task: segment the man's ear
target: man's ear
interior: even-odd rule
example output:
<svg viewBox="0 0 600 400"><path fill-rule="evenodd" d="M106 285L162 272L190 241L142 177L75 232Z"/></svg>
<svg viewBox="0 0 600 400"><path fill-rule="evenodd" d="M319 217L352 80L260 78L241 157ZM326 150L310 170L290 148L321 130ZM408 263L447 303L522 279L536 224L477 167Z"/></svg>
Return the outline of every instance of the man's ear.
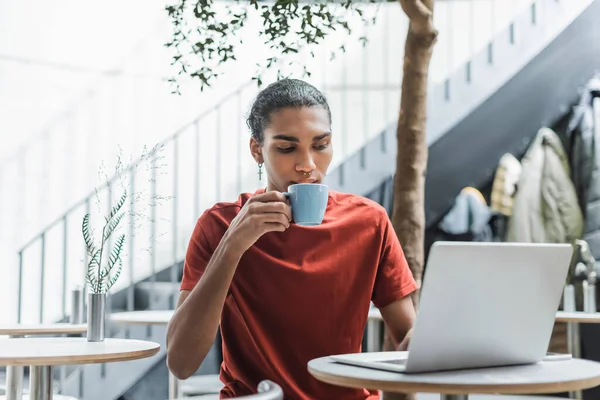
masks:
<svg viewBox="0 0 600 400"><path fill-rule="evenodd" d="M250 142L249 144L251 153L256 162L256 163L260 164L264 163L264 159L262 153L262 148L259 142L253 137L250 138Z"/></svg>

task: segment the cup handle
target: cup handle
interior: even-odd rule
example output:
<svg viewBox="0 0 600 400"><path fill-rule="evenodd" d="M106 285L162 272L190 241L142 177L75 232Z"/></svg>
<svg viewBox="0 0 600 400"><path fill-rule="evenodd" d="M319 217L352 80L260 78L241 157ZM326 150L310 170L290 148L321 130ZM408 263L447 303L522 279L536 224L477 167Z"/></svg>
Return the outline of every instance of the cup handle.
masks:
<svg viewBox="0 0 600 400"><path fill-rule="evenodd" d="M283 195L287 198L291 197L290 196L290 193L288 192L282 192Z"/></svg>

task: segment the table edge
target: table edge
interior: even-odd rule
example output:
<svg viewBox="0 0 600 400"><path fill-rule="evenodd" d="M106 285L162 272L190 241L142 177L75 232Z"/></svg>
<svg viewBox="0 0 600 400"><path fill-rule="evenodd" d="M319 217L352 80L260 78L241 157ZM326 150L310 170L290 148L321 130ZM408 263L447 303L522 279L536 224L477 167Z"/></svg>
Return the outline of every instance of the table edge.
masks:
<svg viewBox="0 0 600 400"><path fill-rule="evenodd" d="M308 369L309 373L317 380L330 384L347 388L380 390L384 391L402 393L415 393L422 392L426 393L461 394L519 394L523 395L560 393L591 388L600 385L600 377L572 380L564 382L528 384L516 383L514 384L458 385L418 383L397 383L367 379L347 378L318 371L311 367L309 362ZM402 386L401 390L398 385Z"/></svg>
<svg viewBox="0 0 600 400"><path fill-rule="evenodd" d="M16 329L0 329L0 335L4 335L8 336L15 335L25 336L46 335L78 334L82 334L87 333L88 328L86 324L78 324L69 329Z"/></svg>
<svg viewBox="0 0 600 400"><path fill-rule="evenodd" d="M139 350L127 352L108 354L102 354L93 356L87 355L72 356L52 357L53 358L48 357L44 359L33 357L19 358L17 362L6 364L0 363L0 365L7 366L49 366L72 365L82 365L130 361L141 359L148 358L158 353L161 348L160 344L153 342L157 345L155 348ZM60 360L59 362L52 359Z"/></svg>
<svg viewBox="0 0 600 400"><path fill-rule="evenodd" d="M153 319L129 319L128 317L122 318L122 314L136 313L136 311L124 311L126 312L112 313L108 315L108 320L112 323L116 324L129 325L168 325L170 321L159 320ZM152 310L153 312L157 311L164 312L169 312L174 313L174 310Z"/></svg>
<svg viewBox="0 0 600 400"><path fill-rule="evenodd" d="M580 315L575 317L567 316L558 316L555 318L555 322L564 323L572 323L595 324L600 324L600 313L596 313L594 314L586 316L584 315ZM585 314L584 312L580 314Z"/></svg>

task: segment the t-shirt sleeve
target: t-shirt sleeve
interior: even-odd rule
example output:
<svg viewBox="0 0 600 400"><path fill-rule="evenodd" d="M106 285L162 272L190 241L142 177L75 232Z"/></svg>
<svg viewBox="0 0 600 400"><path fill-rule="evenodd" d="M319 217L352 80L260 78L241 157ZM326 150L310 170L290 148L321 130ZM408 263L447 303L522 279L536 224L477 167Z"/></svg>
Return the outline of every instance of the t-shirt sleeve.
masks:
<svg viewBox="0 0 600 400"><path fill-rule="evenodd" d="M385 214L382 225L383 233L383 239L381 255L376 276L372 297L372 301L377 308L382 308L410 294L418 288L415 280L409 267L403 251L396 234L388 217Z"/></svg>
<svg viewBox="0 0 600 400"><path fill-rule="evenodd" d="M180 290L192 290L200 279L206 269L214 250L211 246L207 232L211 232L210 221L210 217L208 211L199 218L190 239L184 261L182 283L181 281Z"/></svg>

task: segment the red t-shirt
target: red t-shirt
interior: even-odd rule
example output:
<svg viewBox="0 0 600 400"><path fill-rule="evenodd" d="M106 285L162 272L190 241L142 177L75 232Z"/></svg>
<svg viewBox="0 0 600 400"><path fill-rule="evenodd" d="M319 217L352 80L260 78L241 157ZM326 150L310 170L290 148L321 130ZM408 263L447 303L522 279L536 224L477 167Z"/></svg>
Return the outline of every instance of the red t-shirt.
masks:
<svg viewBox="0 0 600 400"><path fill-rule="evenodd" d="M336 354L360 352L371 300L379 309L407 295L417 288L396 235L385 210L375 202L359 196L330 191L325 217L320 226L304 227L293 224L284 232L271 232L264 235L242 256L225 301L220 323L223 345L223 359L220 376L225 385L221 392L221 399L255 393L258 382L269 378L281 386L287 399L378 399L377 391L342 388L320 382L308 373L307 364L311 359ZM181 290L192 290L204 272L210 258L231 222L252 194L242 194L235 203L218 203L200 217L191 238L185 260Z"/></svg>

